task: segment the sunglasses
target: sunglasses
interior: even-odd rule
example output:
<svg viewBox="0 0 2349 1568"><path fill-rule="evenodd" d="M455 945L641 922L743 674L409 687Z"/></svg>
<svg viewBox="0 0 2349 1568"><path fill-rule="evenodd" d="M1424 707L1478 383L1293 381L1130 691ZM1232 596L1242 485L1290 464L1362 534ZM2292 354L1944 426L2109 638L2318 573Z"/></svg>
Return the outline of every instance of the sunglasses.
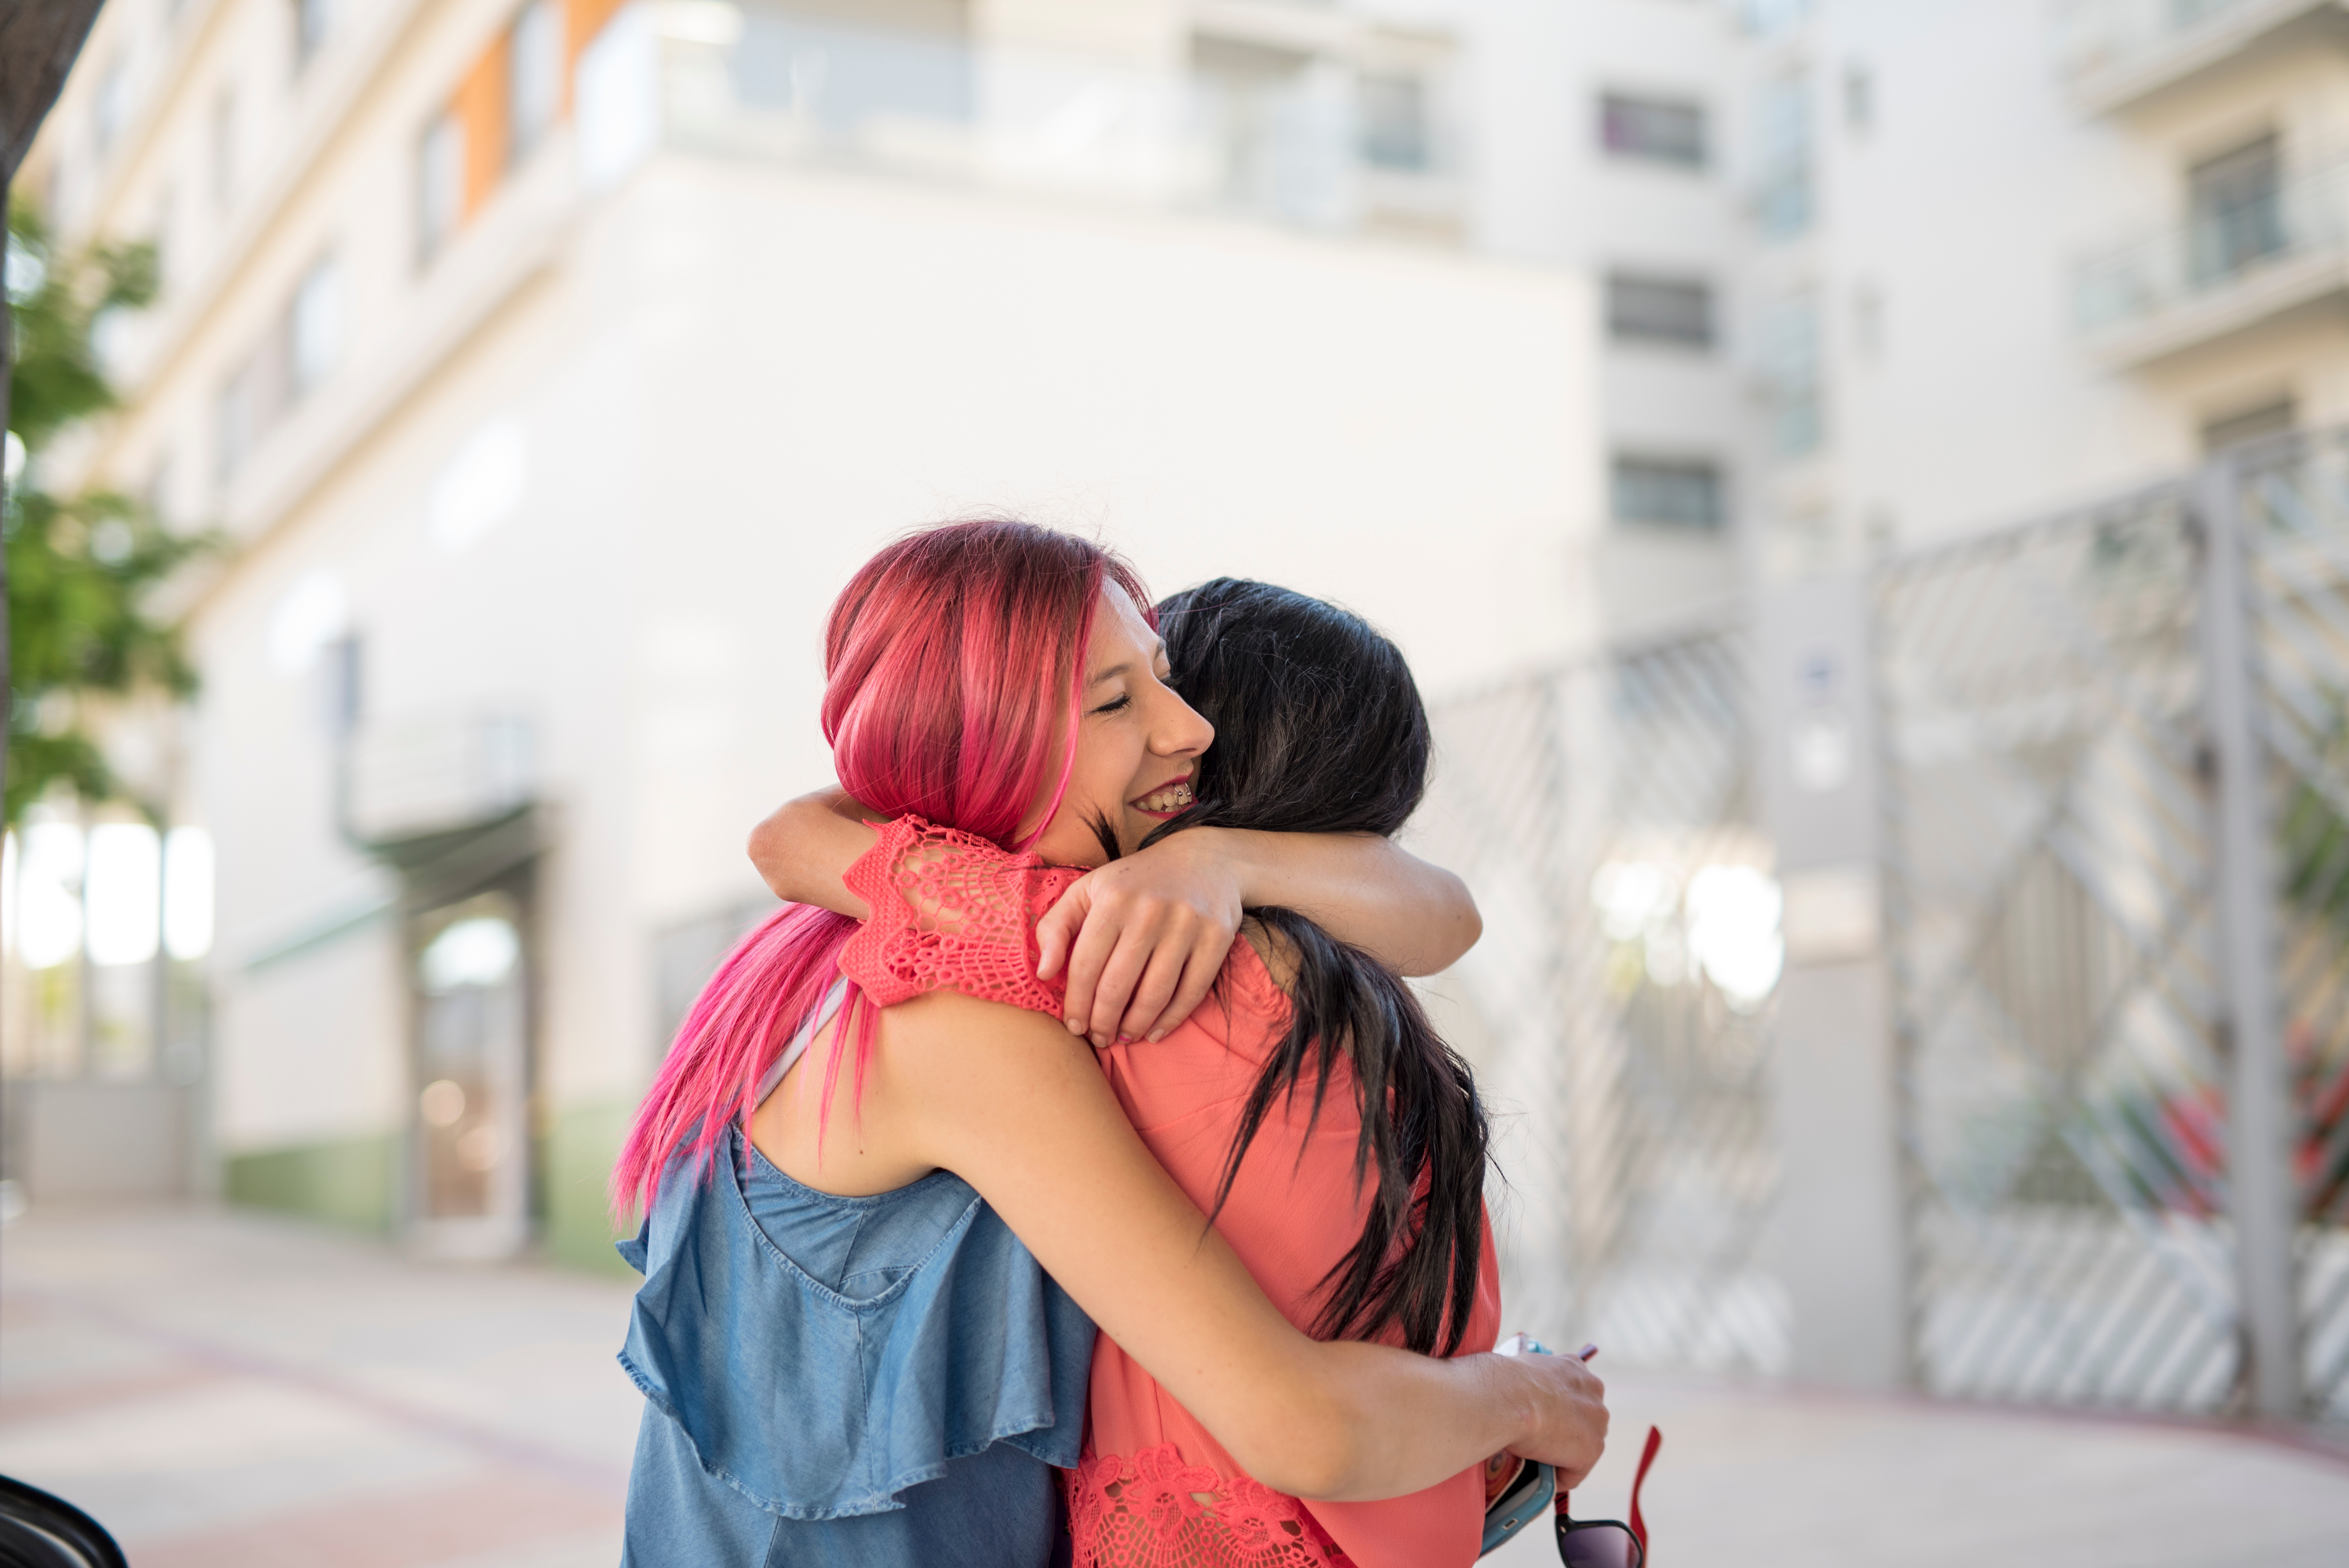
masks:
<svg viewBox="0 0 2349 1568"><path fill-rule="evenodd" d="M1647 1532L1640 1504L1640 1490L1661 1447L1661 1431L1651 1426L1630 1492L1630 1523L1614 1521L1579 1521L1569 1518L1568 1495L1559 1494L1557 1500L1556 1526L1560 1559L1567 1568L1644 1568Z"/></svg>

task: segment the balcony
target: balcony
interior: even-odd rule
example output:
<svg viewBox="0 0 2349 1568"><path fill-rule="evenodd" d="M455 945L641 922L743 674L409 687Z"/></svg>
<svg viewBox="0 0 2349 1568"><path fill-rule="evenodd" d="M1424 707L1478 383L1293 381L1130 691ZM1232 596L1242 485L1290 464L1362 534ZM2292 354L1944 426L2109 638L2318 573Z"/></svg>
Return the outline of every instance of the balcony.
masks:
<svg viewBox="0 0 2349 1568"><path fill-rule="evenodd" d="M2115 369L2138 366L2240 333L2349 289L2349 161L2335 161L2288 174L2249 198L2206 209L2176 225L2086 260L2075 281L2078 324L2092 353Z"/></svg>
<svg viewBox="0 0 2349 1568"><path fill-rule="evenodd" d="M1440 41L1348 36L1330 41L1319 10L1266 7L1301 24L1298 39L1199 34L1172 59L1098 56L802 15L713 0L672 0L659 9L642 77L658 99L659 139L673 147L912 178L1226 211L1325 232L1386 226L1442 234L1456 231L1461 203L1436 73L1414 63L1445 52ZM583 74L583 116L595 95Z"/></svg>
<svg viewBox="0 0 2349 1568"><path fill-rule="evenodd" d="M2075 105L2090 113L2115 113L2172 86L2204 74L2254 48L2290 48L2324 36L2349 37L2349 15L2339 0L2064 0L2055 13L2056 55Z"/></svg>

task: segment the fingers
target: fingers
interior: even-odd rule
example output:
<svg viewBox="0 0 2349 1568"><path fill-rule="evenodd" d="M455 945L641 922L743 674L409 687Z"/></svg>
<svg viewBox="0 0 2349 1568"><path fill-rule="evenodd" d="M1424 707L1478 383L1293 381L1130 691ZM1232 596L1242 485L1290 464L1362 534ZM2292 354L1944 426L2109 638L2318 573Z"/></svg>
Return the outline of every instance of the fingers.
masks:
<svg viewBox="0 0 2349 1568"><path fill-rule="evenodd" d="M1092 906L1092 879L1090 875L1073 883L1037 923L1040 954L1037 972L1040 978L1050 979L1068 959L1078 932L1081 929Z"/></svg>
<svg viewBox="0 0 2349 1568"><path fill-rule="evenodd" d="M1085 914L1067 960L1067 992L1063 1018L1072 1034L1091 1035L1098 989L1105 969L1118 945L1122 930L1114 907L1097 897Z"/></svg>
<svg viewBox="0 0 2349 1568"><path fill-rule="evenodd" d="M1158 1019L1171 1001L1195 954L1196 944L1172 935L1157 944L1149 955L1148 964L1126 1009L1121 1015L1117 1031L1120 1038L1140 1040L1155 1028Z"/></svg>
<svg viewBox="0 0 2349 1568"><path fill-rule="evenodd" d="M1115 947L1104 965L1094 992L1087 1035L1097 1050L1117 1043L1121 1026L1133 994L1144 976L1155 944L1154 934L1128 926L1120 935Z"/></svg>
<svg viewBox="0 0 2349 1568"><path fill-rule="evenodd" d="M1228 940L1195 945L1185 965L1180 982L1168 1002L1139 1037L1157 1043L1186 1019L1207 997L1220 972L1228 944Z"/></svg>
<svg viewBox="0 0 2349 1568"><path fill-rule="evenodd" d="M1586 1478L1603 1454L1609 1421L1603 1383L1581 1360L1543 1354L1525 1357L1525 1363L1542 1387L1544 1404L1537 1450L1526 1445L1517 1449L1555 1466L1560 1490L1570 1491Z"/></svg>

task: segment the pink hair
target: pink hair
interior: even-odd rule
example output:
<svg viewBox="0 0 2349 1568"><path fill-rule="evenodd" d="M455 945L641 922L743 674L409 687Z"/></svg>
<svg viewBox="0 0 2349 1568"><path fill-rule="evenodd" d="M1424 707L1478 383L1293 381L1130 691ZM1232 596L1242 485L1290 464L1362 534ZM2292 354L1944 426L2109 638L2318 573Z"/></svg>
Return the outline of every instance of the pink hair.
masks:
<svg viewBox="0 0 2349 1568"><path fill-rule="evenodd" d="M1061 808L1074 768L1084 680L1083 659L1102 584L1113 582L1154 624L1149 599L1130 566L1103 547L1027 523L983 521L946 524L915 533L885 548L857 573L835 602L827 621L822 723L843 789L884 816L916 814L1021 851L1032 847ZM649 1210L664 1173L679 1153L705 1160L733 1122L750 1114L762 1077L836 977L838 956L858 923L814 906L786 905L743 939L721 963L688 1014L633 1123L612 1175L611 1205L623 1222L640 1198ZM847 1042L854 1041L854 1088L860 1097L879 1020L853 986L834 1031L823 1087L828 1108ZM1035 830L1013 843L1019 823L1050 776L1059 735L1058 780Z"/></svg>

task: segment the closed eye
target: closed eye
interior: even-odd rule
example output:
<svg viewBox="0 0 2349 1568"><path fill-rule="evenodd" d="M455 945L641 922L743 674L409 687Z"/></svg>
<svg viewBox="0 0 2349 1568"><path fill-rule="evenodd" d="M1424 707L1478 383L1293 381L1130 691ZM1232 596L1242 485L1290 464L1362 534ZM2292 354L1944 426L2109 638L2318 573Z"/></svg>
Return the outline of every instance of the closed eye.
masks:
<svg viewBox="0 0 2349 1568"><path fill-rule="evenodd" d="M1092 714L1095 716L1115 713L1131 706L1132 700L1130 694L1122 696L1092 710Z"/></svg>

